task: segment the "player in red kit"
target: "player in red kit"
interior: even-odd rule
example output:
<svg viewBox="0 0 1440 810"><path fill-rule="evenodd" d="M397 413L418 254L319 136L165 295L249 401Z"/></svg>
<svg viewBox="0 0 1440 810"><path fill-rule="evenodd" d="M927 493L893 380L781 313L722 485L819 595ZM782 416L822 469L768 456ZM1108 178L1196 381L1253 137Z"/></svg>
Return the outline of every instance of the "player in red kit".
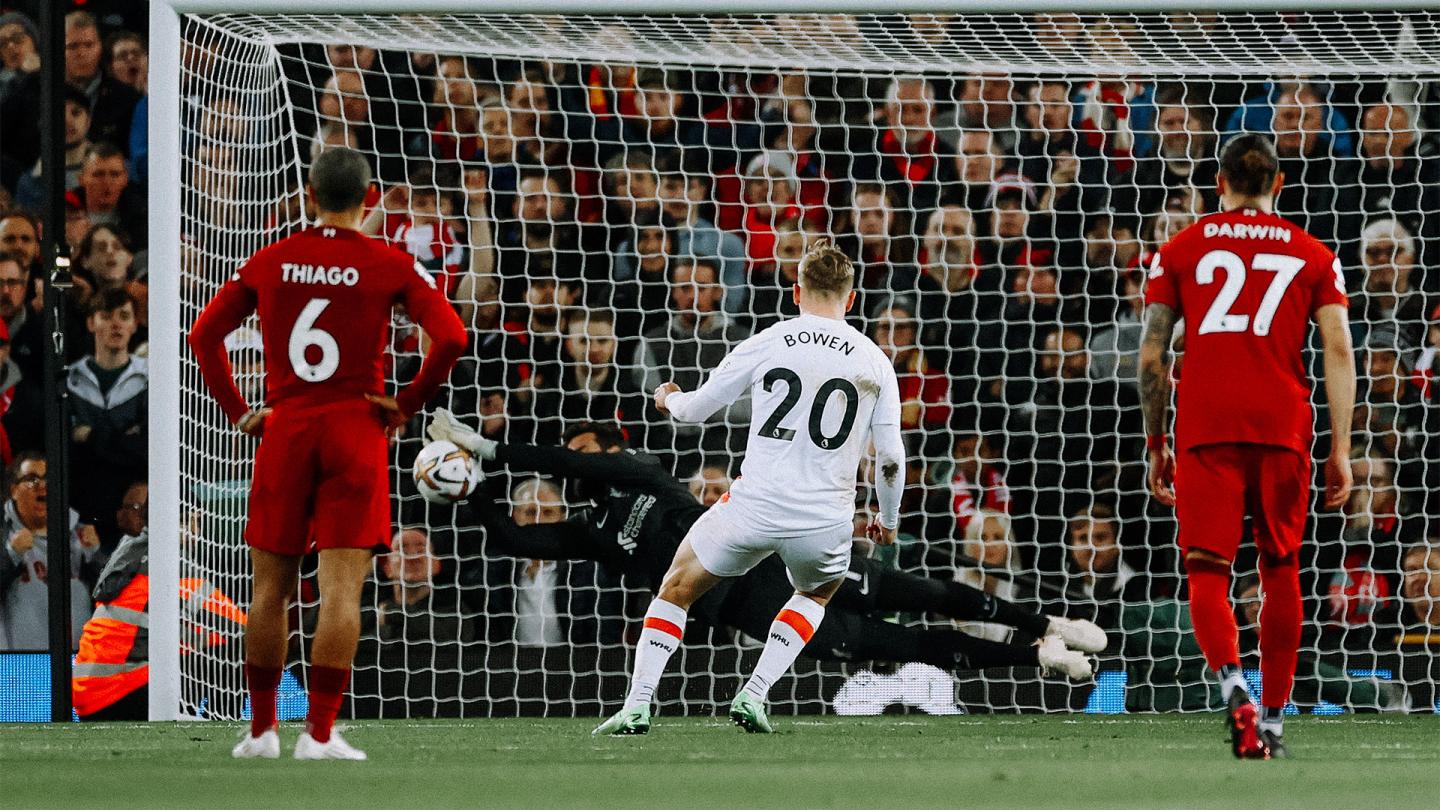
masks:
<svg viewBox="0 0 1440 810"><path fill-rule="evenodd" d="M1312 319L1318 325L1324 352L1324 379L1332 431L1330 453L1325 465L1325 507L1335 509L1345 503L1350 489L1349 434L1355 398L1355 373L1343 276L1331 250L1271 210L1283 182L1273 144L1263 136L1248 134L1233 138L1222 151L1218 184L1222 210L1185 229L1161 249L1149 271L1140 378L1149 449L1149 487L1158 501L1176 508L1196 638L1226 697L1233 752L1240 758L1286 757L1281 714L1291 692L1302 623L1298 560L1310 503L1312 429L1311 386L1302 357ZM1261 709L1252 704L1239 668L1238 631L1229 596L1231 569L1248 515L1257 549L1264 601L1259 630L1262 668ZM1180 375L1173 454L1166 438L1172 332L1178 318L1185 319L1183 368Z"/></svg>
<svg viewBox="0 0 1440 810"><path fill-rule="evenodd" d="M359 599L374 551L388 549L390 530L387 431L398 428L444 384L467 339L461 322L428 274L409 256L358 232L371 175L363 156L351 149L335 148L321 153L311 169L307 191L319 211L318 225L259 251L227 282L194 323L189 339L208 389L237 429L261 439L254 465L245 538L251 549L254 588L246 632L246 673L252 708L251 731L232 752L238 758L279 757L275 695L286 659L288 598L295 593L300 561L312 546L319 549L320 614L311 651L307 729L295 746L296 759L365 759L365 754L347 743L331 729L347 688L359 631ZM390 334L393 308L398 305L428 333L431 348L416 379L392 398L384 395L383 356ZM235 385L224 346L225 337L258 311L266 361L266 403L252 410Z"/></svg>

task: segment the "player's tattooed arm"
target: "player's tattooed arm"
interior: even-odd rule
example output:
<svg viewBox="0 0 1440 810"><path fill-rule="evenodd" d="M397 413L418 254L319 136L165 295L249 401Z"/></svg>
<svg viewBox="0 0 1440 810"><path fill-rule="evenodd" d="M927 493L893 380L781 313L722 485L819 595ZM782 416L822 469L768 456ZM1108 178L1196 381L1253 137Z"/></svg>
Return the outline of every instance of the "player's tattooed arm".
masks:
<svg viewBox="0 0 1440 810"><path fill-rule="evenodd" d="M1168 409L1170 398L1170 351L1176 319L1176 311L1164 304L1150 302L1145 309L1144 330L1140 348L1139 363L1139 381L1146 434L1151 437L1167 433Z"/></svg>

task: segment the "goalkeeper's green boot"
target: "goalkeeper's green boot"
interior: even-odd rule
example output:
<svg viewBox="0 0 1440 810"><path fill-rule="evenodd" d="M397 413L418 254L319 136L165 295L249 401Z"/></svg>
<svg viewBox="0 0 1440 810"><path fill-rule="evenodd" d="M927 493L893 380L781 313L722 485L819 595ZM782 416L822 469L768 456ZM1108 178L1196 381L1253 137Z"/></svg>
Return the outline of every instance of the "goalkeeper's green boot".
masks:
<svg viewBox="0 0 1440 810"><path fill-rule="evenodd" d="M773 728L766 713L763 702L755 698L746 692L742 691L736 696L731 705L729 712L730 720L749 733L773 733Z"/></svg>
<svg viewBox="0 0 1440 810"><path fill-rule="evenodd" d="M642 735L648 733L651 723L649 706L643 706L630 709L623 709L612 716L593 730L592 735Z"/></svg>

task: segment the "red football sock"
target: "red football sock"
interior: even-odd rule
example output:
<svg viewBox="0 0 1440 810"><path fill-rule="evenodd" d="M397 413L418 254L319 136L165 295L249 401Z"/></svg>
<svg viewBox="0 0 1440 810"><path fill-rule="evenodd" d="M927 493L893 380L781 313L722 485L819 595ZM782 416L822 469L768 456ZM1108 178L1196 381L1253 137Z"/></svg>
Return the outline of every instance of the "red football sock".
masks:
<svg viewBox="0 0 1440 810"><path fill-rule="evenodd" d="M1302 626L1302 599L1300 591L1298 560L1295 553L1283 558L1260 556L1259 570L1263 599L1259 632L1262 678L1262 706L1281 710L1289 699L1295 673Z"/></svg>
<svg viewBox="0 0 1440 810"><path fill-rule="evenodd" d="M327 742L330 738L333 725L346 693L350 677L350 670L329 667L313 666L310 669L308 689L309 705L306 721L308 733L318 742Z"/></svg>
<svg viewBox="0 0 1440 810"><path fill-rule="evenodd" d="M252 711L251 737L258 736L277 725L277 691L282 675L283 670L279 668L263 667L246 663L245 670Z"/></svg>
<svg viewBox="0 0 1440 810"><path fill-rule="evenodd" d="M1226 665L1239 665L1238 639L1238 628L1229 596L1230 574L1229 566L1212 560L1187 558L1185 562L1190 595L1190 611L1196 639L1211 670L1217 672Z"/></svg>

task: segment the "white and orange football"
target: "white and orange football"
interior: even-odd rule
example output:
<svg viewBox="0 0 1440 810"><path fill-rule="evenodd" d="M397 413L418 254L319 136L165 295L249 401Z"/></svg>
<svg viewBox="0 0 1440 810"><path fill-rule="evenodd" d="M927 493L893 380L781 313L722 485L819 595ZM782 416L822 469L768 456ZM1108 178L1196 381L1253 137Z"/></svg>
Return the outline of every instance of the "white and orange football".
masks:
<svg viewBox="0 0 1440 810"><path fill-rule="evenodd" d="M479 478L479 468L470 454L450 441L433 441L426 445L414 460L413 477L420 494L428 501L439 504L453 504L465 499L473 492Z"/></svg>

